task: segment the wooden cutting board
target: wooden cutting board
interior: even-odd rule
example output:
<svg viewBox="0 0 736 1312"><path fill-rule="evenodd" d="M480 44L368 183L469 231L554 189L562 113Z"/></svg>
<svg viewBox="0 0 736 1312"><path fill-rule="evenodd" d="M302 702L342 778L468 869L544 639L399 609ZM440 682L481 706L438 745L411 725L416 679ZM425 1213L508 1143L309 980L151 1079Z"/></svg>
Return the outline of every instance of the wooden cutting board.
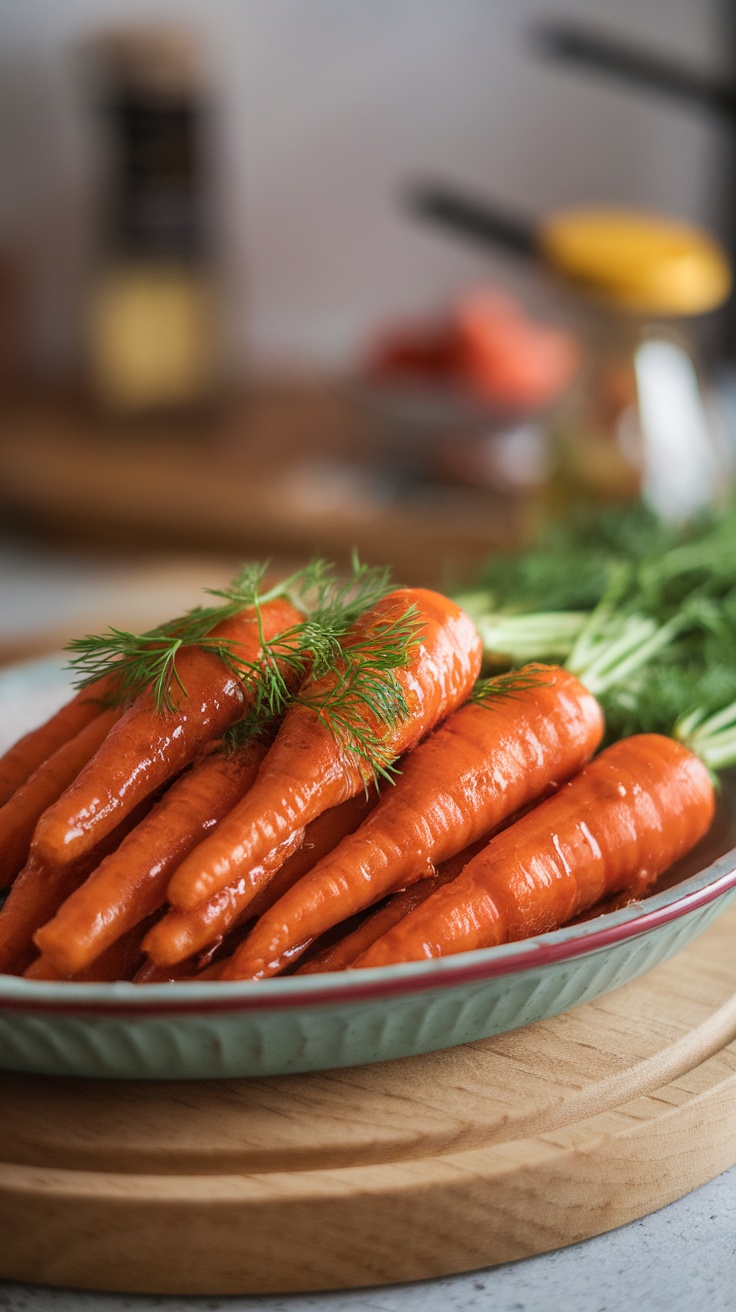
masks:
<svg viewBox="0 0 736 1312"><path fill-rule="evenodd" d="M426 454L427 471L411 478L412 458L402 444L403 425L384 420L348 398L343 385L315 379L310 382L254 385L207 417L184 424L162 418L137 427L106 424L72 395L34 393L7 400L0 411L0 514L68 543L141 549L175 547L233 554L239 559L289 555L310 557L316 550L345 564L355 548L364 560L392 566L397 578L430 586L473 577L490 551L522 545L533 531L538 510L532 498L434 479L431 454Z"/></svg>
<svg viewBox="0 0 736 1312"><path fill-rule="evenodd" d="M196 1083L124 1083L3 1075L0 1081L0 1276L19 1280L122 1291L179 1294L230 1294L352 1287L438 1276L514 1259L575 1242L647 1214L709 1180L736 1160L736 907L683 953L633 983L595 1002L524 1030L442 1053L371 1067L270 1079Z"/></svg>

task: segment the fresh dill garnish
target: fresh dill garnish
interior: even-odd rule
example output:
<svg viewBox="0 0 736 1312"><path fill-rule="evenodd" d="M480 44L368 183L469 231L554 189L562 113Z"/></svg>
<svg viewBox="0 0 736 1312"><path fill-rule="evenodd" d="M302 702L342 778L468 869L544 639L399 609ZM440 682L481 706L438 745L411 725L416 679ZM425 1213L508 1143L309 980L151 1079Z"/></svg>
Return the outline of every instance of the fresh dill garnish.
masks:
<svg viewBox="0 0 736 1312"><path fill-rule="evenodd" d="M340 612L328 598L321 613L325 618L325 630L321 633L307 622L302 630L315 644L309 678L299 690L290 694L289 703L303 705L315 711L320 721L328 727L345 751L357 757L364 768L365 777L378 787L380 779L392 783L395 772L395 758L384 738L385 732L409 716L409 707L396 671L406 665L421 638L422 623L415 606L408 607L400 616L377 623L363 633L351 634L348 641L340 640ZM224 742L225 750L236 751L255 737L270 739L278 729L279 712L269 716L267 703L256 699L246 715L226 732ZM353 615L358 605L352 588L346 584L342 591ZM273 645L276 652L283 638L287 650L292 638L286 632ZM302 659L298 650L292 653L295 664Z"/></svg>
<svg viewBox="0 0 736 1312"><path fill-rule="evenodd" d="M243 717L230 726L225 732L221 741L221 750L229 754L234 754L242 749L249 743L255 740L270 745L277 733L280 721L276 719L269 720L259 716L252 705Z"/></svg>
<svg viewBox="0 0 736 1312"><path fill-rule="evenodd" d="M336 660L309 681L293 700L299 704L314 710L322 723L328 726L345 751L356 757L363 768L366 781L370 778L377 788L380 781L393 782L396 758L385 738L386 730L408 718L410 710L396 671L406 665L422 636L422 621L416 607L411 606L400 616L382 621L362 633L351 635L350 641L343 645Z"/></svg>
<svg viewBox="0 0 736 1312"><path fill-rule="evenodd" d="M317 572L321 578L322 561L318 560L260 597L259 591L267 566L246 564L225 590L212 591L211 595L223 598L218 606L197 606L182 616L176 617L140 634L111 627L105 633L72 640L66 647L72 654L68 664L75 677L75 686L82 688L105 676L110 676L115 690L114 699L119 702L134 698L146 689L150 690L159 711L173 710L172 687L175 683L186 692L177 671L176 660L180 651L188 645L212 651L237 673L233 642L210 636L217 625L248 607L261 605L279 595L289 596L292 588L298 591Z"/></svg>
<svg viewBox="0 0 736 1312"><path fill-rule="evenodd" d="M389 582L387 570L366 567L354 558L351 576L344 580L335 579L334 567L320 557L267 591L261 591L267 564L246 564L226 588L208 591L220 600L218 606L199 606L140 635L110 627L105 633L72 640L67 649L72 653L69 663L79 689L110 675L117 701L128 700L149 689L160 713L174 710L173 687L186 691L177 669L177 657L183 648L192 646L215 653L236 676L251 686L257 705L257 718L267 718L279 713L293 689L289 681L301 680L313 665L326 665L340 640L361 613L387 593ZM262 653L257 662L242 661L236 642L212 633L218 625L251 607L260 629ZM266 642L262 627L262 606L279 597L285 597L305 613L305 619Z"/></svg>
<svg viewBox="0 0 736 1312"><path fill-rule="evenodd" d="M673 531L664 525L645 507L638 506L621 511L595 512L584 510L547 527L533 548L519 552L498 554L488 561L480 573L478 586L493 603L493 608L509 614L530 612L587 611L597 604L607 587L612 563L621 560L640 560L660 554L673 543Z"/></svg>
<svg viewBox="0 0 736 1312"><path fill-rule="evenodd" d="M520 670L512 670L486 678L478 679L471 692L468 700L483 706L490 706L499 701L513 696L530 688L543 686L543 681L540 682L539 673L544 667L537 664L529 664Z"/></svg>
<svg viewBox="0 0 736 1312"><path fill-rule="evenodd" d="M685 526L662 525L644 506L602 513L583 512L549 530L534 549L511 556L497 556L484 568L477 589L455 598L469 609L483 640L487 667L503 669L546 660L561 660L599 698L605 711L608 742L638 732L674 733L693 747L713 770L736 762L736 508L705 513Z"/></svg>
<svg viewBox="0 0 736 1312"><path fill-rule="evenodd" d="M391 779L394 759L383 736L410 713L396 671L407 664L421 635L421 622L414 606L398 617L381 621L362 632L356 620L389 593L390 571L366 566L354 556L350 574L339 578L333 565L320 558L267 591L262 591L267 565L247 564L226 588L207 590L220 604L197 608L139 635L116 629L73 641L69 647L77 687L84 687L105 675L113 676L116 700L128 700L148 689L160 714L175 710L174 689L187 693L177 666L177 656L187 646L213 652L250 691L248 712L224 734L223 749L233 752L255 737L271 737L287 705L298 701L313 708L346 750L359 758L368 777ZM213 633L218 625L250 607L260 638L258 659L249 662L240 655L238 643ZM265 604L283 595L305 616L269 640L264 633L262 610Z"/></svg>

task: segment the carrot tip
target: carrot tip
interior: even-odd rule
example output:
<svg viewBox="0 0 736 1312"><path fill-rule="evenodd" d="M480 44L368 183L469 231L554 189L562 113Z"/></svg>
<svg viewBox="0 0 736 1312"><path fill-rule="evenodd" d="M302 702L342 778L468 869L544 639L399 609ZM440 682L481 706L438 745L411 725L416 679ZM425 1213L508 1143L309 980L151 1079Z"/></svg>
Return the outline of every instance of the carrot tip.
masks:
<svg viewBox="0 0 736 1312"><path fill-rule="evenodd" d="M172 880L167 890L167 898L173 909L181 911L191 911L208 898L210 891L202 880L194 884L188 883L178 884Z"/></svg>

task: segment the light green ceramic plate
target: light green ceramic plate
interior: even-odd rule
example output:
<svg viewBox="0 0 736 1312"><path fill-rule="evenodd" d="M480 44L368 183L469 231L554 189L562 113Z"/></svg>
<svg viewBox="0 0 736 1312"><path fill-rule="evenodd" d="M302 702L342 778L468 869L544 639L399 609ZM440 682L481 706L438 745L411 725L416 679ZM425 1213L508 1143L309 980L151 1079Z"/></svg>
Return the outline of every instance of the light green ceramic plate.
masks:
<svg viewBox="0 0 736 1312"><path fill-rule="evenodd" d="M434 961L332 975L295 977L261 982L165 984L161 985L44 983L0 975L0 1069L64 1075L124 1078L206 1078L266 1075L369 1063L445 1048L519 1027L568 1009L623 984L671 956L703 930L724 910L736 891L736 777L726 781L713 830L687 860L669 872L644 903L529 940ZM59 706L69 693L60 660L48 660L19 667L0 676L0 750Z"/></svg>

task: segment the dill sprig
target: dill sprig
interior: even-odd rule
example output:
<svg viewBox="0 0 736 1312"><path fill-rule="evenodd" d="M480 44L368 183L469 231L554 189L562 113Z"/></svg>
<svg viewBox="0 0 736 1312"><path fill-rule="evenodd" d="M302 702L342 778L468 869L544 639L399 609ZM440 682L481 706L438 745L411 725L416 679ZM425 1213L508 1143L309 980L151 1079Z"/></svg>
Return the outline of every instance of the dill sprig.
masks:
<svg viewBox="0 0 736 1312"><path fill-rule="evenodd" d="M365 566L354 556L349 576L337 577L334 566L320 558L267 591L262 591L267 565L247 564L226 588L207 590L220 604L201 606L139 635L116 629L69 643L76 686L84 687L106 674L113 676L116 700L128 700L149 689L161 715L175 710L174 689L187 693L177 666L177 656L186 646L214 652L250 692L248 711L224 736L224 750L237 750L254 737L272 736L285 707L296 701L312 707L346 750L360 760L367 778L391 780L395 761L386 742L387 734L410 713L396 671L407 664L421 635L421 623L415 606L362 632L355 621L385 596L391 587L389 570ZM243 660L238 643L212 633L218 624L251 607L259 632L259 655L256 661ZM269 640L264 634L263 605L282 595L304 613L304 618Z"/></svg>
<svg viewBox="0 0 736 1312"><path fill-rule="evenodd" d="M267 591L261 591L268 564L246 564L226 588L208 590L209 594L220 599L217 606L199 606L140 635L110 627L105 633L72 640L67 649L72 653L69 663L76 687L83 688L105 675L111 676L115 701L126 701L149 689L160 713L174 710L173 687L187 693L177 669L177 657L183 648L192 646L215 653L233 674L250 685L256 700L256 719L265 719L279 714L293 689L292 682L302 680L313 664L327 666L336 645L362 611L371 607L389 589L388 571L366 567L355 559L349 579L335 579L334 567L320 557ZM251 607L260 629L262 653L257 663L242 660L237 642L212 634L217 625ZM266 642L262 624L262 606L281 596L306 612L304 620Z"/></svg>
<svg viewBox="0 0 736 1312"><path fill-rule="evenodd" d="M377 788L380 779L391 782L395 773L394 757L385 741L385 733L409 716L409 707L396 671L406 665L421 636L422 625L414 605L397 618L376 624L368 631L345 642L337 612L333 616L332 628L307 621L299 630L313 645L309 677L298 691L287 692L288 704L300 704L313 710L345 750L358 758ZM224 740L225 750L236 751L253 738L274 736L283 706L274 695L275 680L259 700L257 696L245 716L228 730ZM289 650L290 630L271 645L275 654L291 662L291 670L301 672L305 658L302 650Z"/></svg>
<svg viewBox="0 0 736 1312"><path fill-rule="evenodd" d="M421 638L423 626L416 606L410 606L402 615L380 622L364 632L351 635L349 642L342 645L336 658L328 667L320 670L294 698L295 702L315 711L320 721L328 727L346 752L356 757L363 769L364 778L378 788L380 781L394 782L396 757L386 740L387 731L409 717L410 709L396 671L405 667Z"/></svg>
<svg viewBox="0 0 736 1312"><path fill-rule="evenodd" d="M270 720L256 713L255 709L252 705L243 717L228 728L223 735L221 742L221 750L228 754L235 754L252 741L257 740L270 746L277 733L280 721L277 717Z"/></svg>
<svg viewBox="0 0 736 1312"><path fill-rule="evenodd" d="M213 651L234 672L238 672L233 643L210 635L217 625L248 607L261 605L279 595L289 596L292 588L296 592L316 574L321 578L323 561L318 560L261 596L259 592L267 566L262 564L245 564L225 590L207 590L223 600L216 606L198 606L141 634L110 627L105 633L71 640L66 649L72 653L68 665L74 676L75 687L82 688L105 676L110 676L115 690L110 699L119 702L134 698L146 689L150 690L158 711L173 710L172 688L174 684L186 692L177 670L176 659L183 647L192 646Z"/></svg>
<svg viewBox="0 0 736 1312"><path fill-rule="evenodd" d="M530 663L520 670L513 670L477 680L467 700L484 706L488 706L531 688L540 686L539 672L543 667L538 664Z"/></svg>
<svg viewBox="0 0 736 1312"><path fill-rule="evenodd" d="M240 662L237 673L250 687L253 699L251 713L254 723L278 719L307 676L317 680L345 660L345 639L361 614L370 609L388 592L390 585L389 570L362 565L354 555L351 575L345 580L335 579L334 567L321 559L315 562L310 574L300 586L299 604L312 609L305 619L267 640L263 631L259 598L255 603L259 631L261 655L256 663ZM409 656L409 638L398 651L398 664L405 663Z"/></svg>

